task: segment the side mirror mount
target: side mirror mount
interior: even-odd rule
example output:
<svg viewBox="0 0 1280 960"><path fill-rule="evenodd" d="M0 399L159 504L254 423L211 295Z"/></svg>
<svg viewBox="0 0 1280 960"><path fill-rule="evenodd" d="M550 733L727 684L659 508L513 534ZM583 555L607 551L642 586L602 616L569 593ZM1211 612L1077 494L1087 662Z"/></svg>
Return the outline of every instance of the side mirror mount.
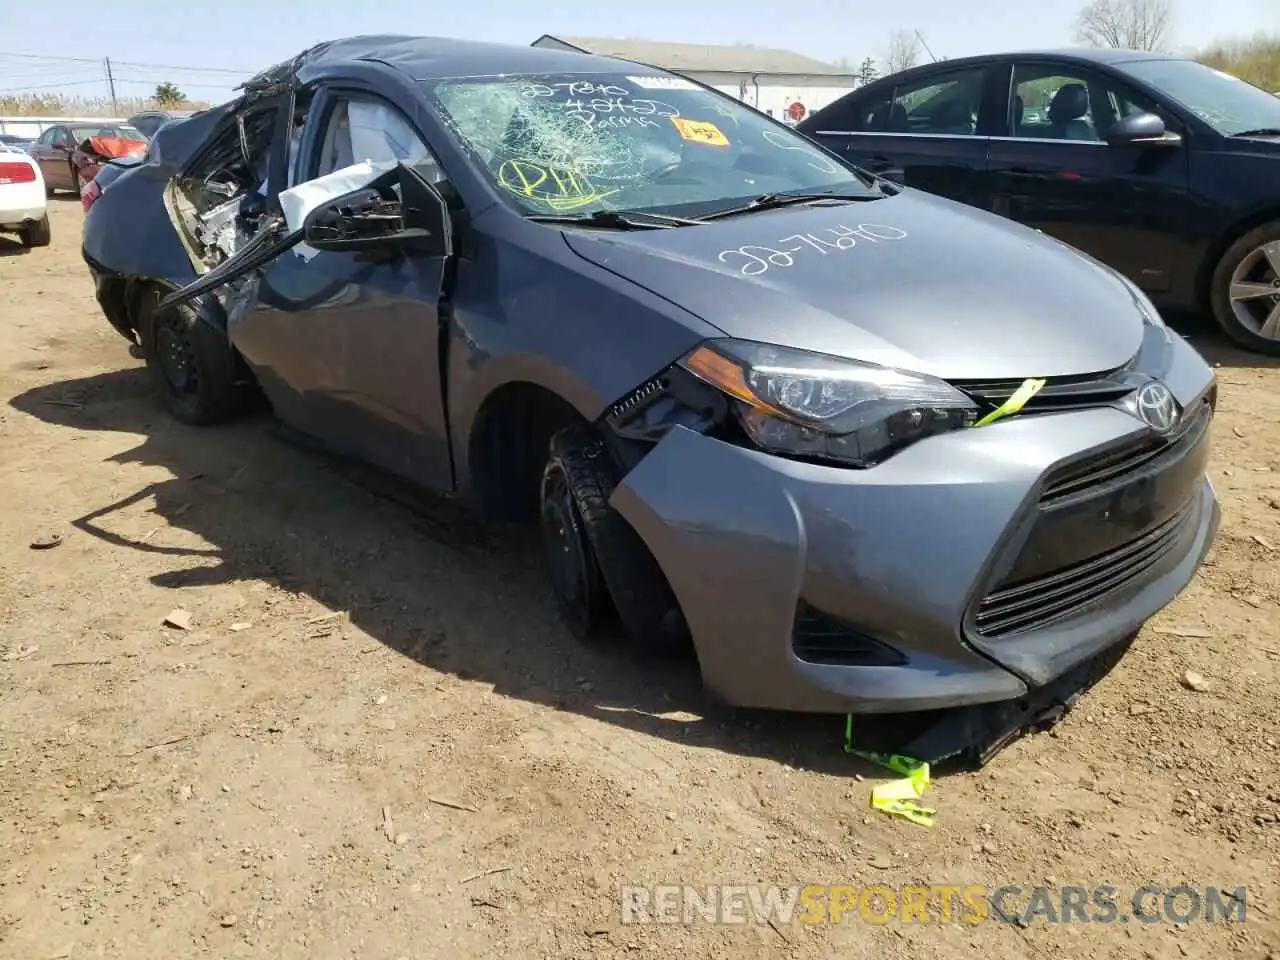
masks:
<svg viewBox="0 0 1280 960"><path fill-rule="evenodd" d="M303 242L314 249L326 251L356 251L407 246L432 255L448 255L450 251L450 234L447 209L442 197L407 165L401 163L366 185L320 204L308 213L302 226Z"/></svg>
<svg viewBox="0 0 1280 960"><path fill-rule="evenodd" d="M1168 131L1162 118L1153 113L1139 113L1124 118L1116 122L1105 135L1106 142L1113 146L1133 145L1138 146L1172 146L1182 143L1182 137L1177 133Z"/></svg>

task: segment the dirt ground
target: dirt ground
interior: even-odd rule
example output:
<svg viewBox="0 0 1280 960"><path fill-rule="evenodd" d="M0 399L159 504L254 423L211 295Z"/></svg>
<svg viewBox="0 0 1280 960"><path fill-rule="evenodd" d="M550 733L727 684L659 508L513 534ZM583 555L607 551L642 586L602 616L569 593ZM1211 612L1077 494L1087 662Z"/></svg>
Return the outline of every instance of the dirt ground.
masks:
<svg viewBox="0 0 1280 960"><path fill-rule="evenodd" d="M53 246L27 253L0 237L0 957L27 959L101 957L433 958L438 957L949 957L975 947L989 957L1276 957L1280 945L1280 394L1277 364L1229 349L1206 327L1186 331L1219 368L1222 386L1211 473L1226 513L1214 555L1186 594L1148 626L1126 657L1054 732L1021 739L981 771L939 776L928 797L940 814L931 830L868 809L874 771L841 752L841 720L728 711L705 698L691 666L576 645L554 620L535 550L393 503L327 460L276 439L268 416L202 431L172 423L151 399L142 368L100 315L79 252L80 204L53 200ZM961 924L623 925L620 884L663 883L975 884L1248 887L1245 924ZM173 610L189 612L188 630L161 625ZM57 549L29 549L38 536L62 534ZM1202 673L1207 691L1186 688L1185 671Z"/></svg>

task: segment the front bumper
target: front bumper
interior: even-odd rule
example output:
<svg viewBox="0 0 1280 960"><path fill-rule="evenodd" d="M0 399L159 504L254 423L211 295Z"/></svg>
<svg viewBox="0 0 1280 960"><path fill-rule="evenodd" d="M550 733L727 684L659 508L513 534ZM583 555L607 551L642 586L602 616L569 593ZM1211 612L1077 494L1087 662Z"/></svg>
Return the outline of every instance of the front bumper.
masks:
<svg viewBox="0 0 1280 960"><path fill-rule="evenodd" d="M1148 427L1125 409L1106 407L1012 418L997 425L930 438L867 471L788 461L676 427L617 486L611 502L643 538L668 577L689 625L707 688L735 705L800 711L880 713L938 709L1021 697L1126 639L1184 589L1207 552L1220 522L1220 507L1205 473L1212 371L1184 344L1163 380L1185 409L1183 434L1156 455L1117 461L1117 451L1132 451L1155 440ZM1119 463L1125 468L1099 474L1094 465Z"/></svg>

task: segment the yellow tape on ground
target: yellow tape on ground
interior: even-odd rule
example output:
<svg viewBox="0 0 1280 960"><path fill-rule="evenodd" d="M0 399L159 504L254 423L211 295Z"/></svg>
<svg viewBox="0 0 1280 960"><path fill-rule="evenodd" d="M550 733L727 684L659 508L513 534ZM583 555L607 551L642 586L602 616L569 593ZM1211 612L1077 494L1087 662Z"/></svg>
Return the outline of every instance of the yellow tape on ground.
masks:
<svg viewBox="0 0 1280 960"><path fill-rule="evenodd" d="M873 787L871 798L871 807L893 816L901 817L922 826L933 827L936 817L936 810L923 805L919 800L931 783L929 763L894 754L880 754L856 749L853 745L853 716L847 714L844 751L899 774L903 778Z"/></svg>

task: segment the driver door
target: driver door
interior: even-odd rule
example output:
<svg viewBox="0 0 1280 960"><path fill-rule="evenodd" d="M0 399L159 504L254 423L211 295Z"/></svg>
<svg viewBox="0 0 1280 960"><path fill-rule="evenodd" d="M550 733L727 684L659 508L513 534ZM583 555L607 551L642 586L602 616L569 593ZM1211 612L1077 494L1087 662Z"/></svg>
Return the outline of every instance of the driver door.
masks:
<svg viewBox="0 0 1280 960"><path fill-rule="evenodd" d="M175 302L207 289L236 281L238 291L228 298L228 335L252 370L279 418L336 453L372 463L422 487L447 491L453 484L440 370L440 302L451 241L444 201L431 185L443 181L439 165L420 134L396 107L369 94L322 88L314 97L301 129L279 125L269 179L290 184L290 190L272 189L267 206L286 222L254 252L252 244L169 300ZM419 210L438 202L439 209L431 212L438 254L416 246L388 245L354 250L318 250L303 243L302 222L293 214L310 194L345 175L326 177L363 161L394 173L400 160L410 169L410 183L420 183L412 205ZM412 204L401 196L406 216Z"/></svg>
<svg viewBox="0 0 1280 960"><path fill-rule="evenodd" d="M1189 189L1189 150L1184 146L1110 145L1105 140L1107 129L1118 120L1137 112L1157 112L1172 130L1187 135L1178 121L1147 98L1099 72L1056 61L1015 61L1009 89L1007 135L993 138L988 157L994 211L1064 241L1120 271L1149 293L1167 291L1181 250L1180 238L1195 215Z"/></svg>

